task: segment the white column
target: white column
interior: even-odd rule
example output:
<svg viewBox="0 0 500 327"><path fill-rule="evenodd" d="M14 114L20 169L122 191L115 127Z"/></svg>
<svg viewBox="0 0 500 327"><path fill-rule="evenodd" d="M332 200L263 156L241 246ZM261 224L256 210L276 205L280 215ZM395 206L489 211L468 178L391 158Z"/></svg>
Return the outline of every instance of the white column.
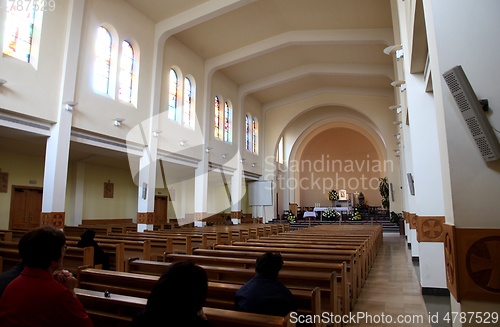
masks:
<svg viewBox="0 0 500 327"><path fill-rule="evenodd" d="M68 14L69 18L66 33L63 69L61 80L61 88L60 103L57 123L51 127L50 136L47 140L46 149L44 175L42 209L42 224L50 224L62 229L64 223L64 219L69 153L69 149L72 119L72 111L66 110L67 106L63 103L69 101L74 101L80 42L85 0L78 1L70 1ZM69 110L74 107L68 107Z"/></svg>
<svg viewBox="0 0 500 327"><path fill-rule="evenodd" d="M198 163L198 167L195 171L195 183L194 206L194 222L196 227L202 227L207 224L201 220L206 217L208 208L208 153L203 152L203 159Z"/></svg>

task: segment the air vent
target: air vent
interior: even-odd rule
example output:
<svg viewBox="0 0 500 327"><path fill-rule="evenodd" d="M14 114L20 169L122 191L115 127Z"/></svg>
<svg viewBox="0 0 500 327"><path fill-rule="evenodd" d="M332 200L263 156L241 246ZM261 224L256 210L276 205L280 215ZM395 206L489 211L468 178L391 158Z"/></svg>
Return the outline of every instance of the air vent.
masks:
<svg viewBox="0 0 500 327"><path fill-rule="evenodd" d="M479 101L476 96L461 66L457 66L442 74L456 102L482 156L485 161L491 161L500 159L500 145L497 138L492 129Z"/></svg>

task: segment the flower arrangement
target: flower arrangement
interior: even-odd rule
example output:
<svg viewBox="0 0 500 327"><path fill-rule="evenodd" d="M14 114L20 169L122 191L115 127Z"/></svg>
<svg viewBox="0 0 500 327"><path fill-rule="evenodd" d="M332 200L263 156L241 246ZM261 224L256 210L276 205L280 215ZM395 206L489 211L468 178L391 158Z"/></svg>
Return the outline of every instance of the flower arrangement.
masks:
<svg viewBox="0 0 500 327"><path fill-rule="evenodd" d="M349 220L354 221L360 221L362 219L361 216L360 210L362 207L359 203L358 205L354 207L352 216L349 219Z"/></svg>
<svg viewBox="0 0 500 327"><path fill-rule="evenodd" d="M291 213L289 213L287 217L287 221L290 223L294 223L297 222L296 216Z"/></svg>
<svg viewBox="0 0 500 327"><path fill-rule="evenodd" d="M329 221L336 221L340 219L340 213L336 211L331 208L327 208L322 214L323 219Z"/></svg>
<svg viewBox="0 0 500 327"><path fill-rule="evenodd" d="M331 190L328 195L330 201L334 201L335 199L335 201L339 199L339 195L338 194L335 190Z"/></svg>

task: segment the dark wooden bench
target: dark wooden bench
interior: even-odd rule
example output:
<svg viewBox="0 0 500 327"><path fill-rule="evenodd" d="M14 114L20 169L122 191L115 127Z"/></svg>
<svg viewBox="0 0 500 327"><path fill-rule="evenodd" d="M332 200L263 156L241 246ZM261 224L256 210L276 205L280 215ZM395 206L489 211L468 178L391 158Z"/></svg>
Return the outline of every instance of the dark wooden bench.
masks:
<svg viewBox="0 0 500 327"><path fill-rule="evenodd" d="M109 298L104 297L103 293L90 290L76 288L75 292L78 298L93 321L94 327L113 326L121 327L124 326L129 326L136 313L146 308L147 299L121 295L113 295ZM217 327L231 327L235 326L242 327L287 327L296 326L291 322L290 315L284 318L280 317L261 315L207 307L204 307L203 310L209 321Z"/></svg>
<svg viewBox="0 0 500 327"><path fill-rule="evenodd" d="M317 287L321 287L321 299L323 310L336 314L340 313L340 303L341 299L338 290L338 282L337 273L334 271L330 273L318 272L296 271L281 271L278 276L278 280L290 289L295 289L312 290ZM216 282L239 284L243 285L255 276L255 271L249 269L208 266L200 265L204 269L207 274L209 281ZM133 260L128 263L129 272L134 273L160 276L170 263L137 260Z"/></svg>

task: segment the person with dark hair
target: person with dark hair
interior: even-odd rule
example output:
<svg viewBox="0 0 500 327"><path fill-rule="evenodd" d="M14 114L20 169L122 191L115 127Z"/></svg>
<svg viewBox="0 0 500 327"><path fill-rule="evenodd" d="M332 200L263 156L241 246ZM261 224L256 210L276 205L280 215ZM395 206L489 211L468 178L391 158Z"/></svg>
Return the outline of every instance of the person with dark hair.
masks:
<svg viewBox="0 0 500 327"><path fill-rule="evenodd" d="M108 254L101 249L98 244L94 239L96 235L95 231L91 229L88 229L80 236L81 240L77 242L77 247L83 248L88 247L94 247L94 264L97 265L102 264L104 270L109 270L110 268L109 262L109 258Z"/></svg>
<svg viewBox="0 0 500 327"><path fill-rule="evenodd" d="M137 327L154 327L158 326L179 327L187 326L198 327L215 327L206 318L202 309L206 299L208 287L208 279L204 269L196 265L192 261L188 261L178 262L171 265L166 269L154 287L149 296L145 310L138 313L132 322L132 326Z"/></svg>
<svg viewBox="0 0 500 327"><path fill-rule="evenodd" d="M226 226L230 226L234 225L234 224L229 216L226 218L225 224Z"/></svg>
<svg viewBox="0 0 500 327"><path fill-rule="evenodd" d="M257 275L240 288L235 295L235 310L245 312L254 313L277 316L286 316L289 312L296 311L296 305L292 293L280 282L276 280L283 263L282 256L278 253L274 254L269 251L257 259L255 268Z"/></svg>
<svg viewBox="0 0 500 327"><path fill-rule="evenodd" d="M93 323L76 297L74 289L78 281L66 270L56 273L62 266L63 257L66 250L66 239L63 232L49 226L45 226L26 233L19 242L18 248L23 262L26 266L18 277L9 284L0 299L0 326L4 327L15 326L55 326L92 327Z"/></svg>

